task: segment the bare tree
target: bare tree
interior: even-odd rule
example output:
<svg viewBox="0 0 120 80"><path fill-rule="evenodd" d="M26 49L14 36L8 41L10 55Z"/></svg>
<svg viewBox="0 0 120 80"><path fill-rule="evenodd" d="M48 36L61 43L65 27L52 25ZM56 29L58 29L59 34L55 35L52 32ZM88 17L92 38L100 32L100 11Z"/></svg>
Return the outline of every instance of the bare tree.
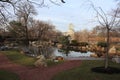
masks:
<svg viewBox="0 0 120 80"><path fill-rule="evenodd" d="M100 25L95 27L94 27L92 31L97 37L106 37L106 29L105 31L106 28Z"/></svg>
<svg viewBox="0 0 120 80"><path fill-rule="evenodd" d="M0 22L2 22L2 23L7 21L8 20L7 16L9 16L7 14L11 15L10 14L12 9L15 13L17 9L17 6L21 3L27 2L32 5L38 5L39 7L43 7L47 6L47 3L44 1L48 1L56 5L60 5L59 4L57 0L56 1L50 0L0 0ZM66 3L65 2L64 0L58 0L61 1L62 3Z"/></svg>
<svg viewBox="0 0 120 80"><path fill-rule="evenodd" d="M98 9L94 7L96 6L92 5L93 9L96 11L97 15L98 16L96 16L99 23L99 24L103 26L106 31L107 41L106 39L107 45L105 57L105 69L108 68L109 65L108 60L108 53L110 44L109 40L110 42L110 31L114 28L119 25L120 21L120 19L116 17L120 14L118 13L119 11L119 7L117 7L113 15L109 15L103 11L103 10L100 6Z"/></svg>
<svg viewBox="0 0 120 80"><path fill-rule="evenodd" d="M95 27L94 27L92 31L94 32L95 31L96 32L96 36L99 37L106 37L106 28L103 26L97 26ZM120 27L116 27L110 31L110 36L113 37L120 37L120 32L119 34L120 30Z"/></svg>
<svg viewBox="0 0 120 80"><path fill-rule="evenodd" d="M5 2L11 4L23 1L21 0L0 0L0 2ZM38 4L40 4L40 3L36 3L35 0L24 0L26 1ZM42 2L43 4L45 0L40 0L41 4ZM59 0L63 3L65 3L65 1L63 0ZM48 0L52 2L54 1L52 0Z"/></svg>
<svg viewBox="0 0 120 80"><path fill-rule="evenodd" d="M53 31L55 27L55 26L49 23L41 21L35 21L35 25L36 26L32 27L34 33L33 32L32 35L34 34L34 36L37 37L39 41L43 41L45 39L49 39L49 37Z"/></svg>
<svg viewBox="0 0 120 80"><path fill-rule="evenodd" d="M24 31L22 27L22 24L20 22L16 21L12 21L8 24L10 25L7 27L8 32L12 35L12 37L16 38L20 38L20 37L24 35L21 33L25 33L21 31Z"/></svg>
<svg viewBox="0 0 120 80"><path fill-rule="evenodd" d="M75 32L75 39L79 42L88 42L89 31L86 29L81 31Z"/></svg>
<svg viewBox="0 0 120 80"><path fill-rule="evenodd" d="M18 5L20 6L16 7L18 8L17 11L17 16L20 22L21 22L24 27L25 31L25 41L26 45L29 45L28 30L29 17L30 19L31 17L32 16L37 14L34 8L34 6L27 2L23 3Z"/></svg>
<svg viewBox="0 0 120 80"><path fill-rule="evenodd" d="M33 22L33 27L31 27L29 31L30 31L29 34L30 32L30 36L33 36L31 37L37 40L36 45L38 46L35 46L34 47L36 47L37 51L37 54L40 55L41 54L45 56L46 57L47 57L51 54L49 53L53 53L50 51L53 51L52 45L51 47L49 43L48 44L49 40L51 40L52 37L54 33L54 25L53 25L50 23L37 20L33 20L32 24ZM31 46L32 48L33 46Z"/></svg>

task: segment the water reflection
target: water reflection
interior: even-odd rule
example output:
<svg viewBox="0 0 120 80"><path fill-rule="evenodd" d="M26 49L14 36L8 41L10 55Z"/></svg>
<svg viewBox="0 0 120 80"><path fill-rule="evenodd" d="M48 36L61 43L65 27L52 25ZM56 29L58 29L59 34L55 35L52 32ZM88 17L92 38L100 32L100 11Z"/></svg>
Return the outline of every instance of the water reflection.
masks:
<svg viewBox="0 0 120 80"><path fill-rule="evenodd" d="M54 51L54 48L50 46L38 46L40 47L32 46L27 47L29 48L24 48L23 52L24 50L26 54L26 55L30 56L35 57L39 55L43 55L47 58L49 58Z"/></svg>
<svg viewBox="0 0 120 80"><path fill-rule="evenodd" d="M84 52L80 53L82 52L71 51L67 49L68 50L60 50L56 48L54 48L54 50L53 55L56 56L61 56L65 58L68 57L72 57L70 58L75 57L90 57L90 53L91 54L93 53L88 51L89 52Z"/></svg>
<svg viewBox="0 0 120 80"><path fill-rule="evenodd" d="M53 47L48 46L44 47L35 47L31 46L30 48L29 46L29 54L27 55L35 57L39 55L43 55L47 58L51 57L51 56L55 57L56 56L61 56L65 58L69 58L67 57L71 58L84 57L90 57L91 52L81 52L73 51L69 49L60 49Z"/></svg>

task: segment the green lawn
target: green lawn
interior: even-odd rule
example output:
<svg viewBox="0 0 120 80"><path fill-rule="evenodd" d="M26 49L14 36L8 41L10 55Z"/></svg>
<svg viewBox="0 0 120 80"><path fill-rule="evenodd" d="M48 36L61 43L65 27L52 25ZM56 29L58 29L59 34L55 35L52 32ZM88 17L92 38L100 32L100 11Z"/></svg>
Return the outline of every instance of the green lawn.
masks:
<svg viewBox="0 0 120 80"><path fill-rule="evenodd" d="M32 57L25 56L25 55L20 53L19 51L15 50L11 50L9 51L5 51L1 52L4 53L9 59L15 63L20 64L26 66L34 66L34 64L37 59ZM48 67L52 66L63 63L64 61L55 62L51 60L46 60Z"/></svg>
<svg viewBox="0 0 120 80"><path fill-rule="evenodd" d="M8 51L1 52L3 53L12 61L18 64L24 65L27 66L34 66L34 61L35 63L36 59L31 57L25 56L25 55L20 53L19 51L15 50L12 50Z"/></svg>
<svg viewBox="0 0 120 80"><path fill-rule="evenodd" d="M46 63L47 61L47 66L53 66L64 63L64 60L62 61L55 62L51 60L47 60Z"/></svg>
<svg viewBox="0 0 120 80"><path fill-rule="evenodd" d="M17 74L3 70L0 70L0 80L20 80L19 76Z"/></svg>
<svg viewBox="0 0 120 80"><path fill-rule="evenodd" d="M102 61L82 61L82 65L81 63L80 67L73 69L61 72L62 73L58 73L57 76L56 74L52 80L120 80L120 73L118 74L110 74L96 73L91 71L91 68L95 67L99 67L104 65L104 62ZM115 67L120 68L120 64L117 64L112 62L110 63L111 67Z"/></svg>

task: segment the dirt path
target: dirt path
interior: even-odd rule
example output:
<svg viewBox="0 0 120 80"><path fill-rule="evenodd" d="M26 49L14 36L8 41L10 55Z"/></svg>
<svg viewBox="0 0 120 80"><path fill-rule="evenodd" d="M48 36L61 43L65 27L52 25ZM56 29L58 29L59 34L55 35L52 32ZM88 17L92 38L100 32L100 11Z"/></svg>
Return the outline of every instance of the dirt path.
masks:
<svg viewBox="0 0 120 80"><path fill-rule="evenodd" d="M77 60L67 61L62 64L56 65L57 66L47 67L43 67L35 68L22 66L17 64L13 63L10 61L8 59L5 55L1 54L0 55L0 69L3 69L11 71L16 73L20 76L21 80L51 80L52 77L56 74L62 71L67 70L72 68L77 67L80 65L81 61L79 60Z"/></svg>

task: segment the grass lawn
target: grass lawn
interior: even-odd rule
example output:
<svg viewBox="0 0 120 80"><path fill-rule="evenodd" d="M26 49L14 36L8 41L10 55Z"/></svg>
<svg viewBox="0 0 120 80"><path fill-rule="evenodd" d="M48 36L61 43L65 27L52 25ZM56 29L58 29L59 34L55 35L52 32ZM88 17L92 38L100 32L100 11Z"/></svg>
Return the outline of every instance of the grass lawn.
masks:
<svg viewBox="0 0 120 80"><path fill-rule="evenodd" d="M3 53L12 61L18 64L24 65L27 66L34 66L34 61L35 63L36 59L31 57L25 56L24 54L20 54L20 52L16 50L12 50L8 51L1 52Z"/></svg>
<svg viewBox="0 0 120 80"><path fill-rule="evenodd" d="M20 52L16 50L11 50L9 51L5 51L1 52L4 53L9 59L15 63L20 64L26 66L34 66L34 64L37 59L32 57L25 56L24 54L20 54ZM64 61L55 62L51 60L46 60L48 67L52 66L63 63Z"/></svg>
<svg viewBox="0 0 120 80"><path fill-rule="evenodd" d="M53 66L64 63L64 60L62 61L55 62L51 60L47 60L47 62L46 60L48 68L49 66Z"/></svg>
<svg viewBox="0 0 120 80"><path fill-rule="evenodd" d="M118 74L110 74L96 73L91 71L91 68L95 67L99 67L104 65L104 61L82 61L82 65L81 63L80 67L73 69L61 72L54 76L55 77L51 80L120 80L120 73ZM115 63L111 62L110 63L111 67L116 67L120 69L120 64Z"/></svg>
<svg viewBox="0 0 120 80"><path fill-rule="evenodd" d="M19 76L17 74L3 70L0 70L0 80L20 80Z"/></svg>

